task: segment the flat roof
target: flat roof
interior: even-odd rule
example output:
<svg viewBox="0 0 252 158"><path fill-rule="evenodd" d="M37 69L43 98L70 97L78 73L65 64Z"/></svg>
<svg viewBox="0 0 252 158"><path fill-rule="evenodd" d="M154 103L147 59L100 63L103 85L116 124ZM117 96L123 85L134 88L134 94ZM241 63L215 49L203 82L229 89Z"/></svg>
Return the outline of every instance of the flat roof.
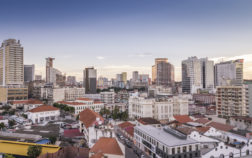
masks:
<svg viewBox="0 0 252 158"><path fill-rule="evenodd" d="M154 138L158 141L165 145L170 147L174 146L178 146L192 144L198 143L199 142L190 138L182 139L181 139L168 133L163 130L163 128L156 128L150 125L145 125L141 126L135 126L135 129L141 130L144 133Z"/></svg>

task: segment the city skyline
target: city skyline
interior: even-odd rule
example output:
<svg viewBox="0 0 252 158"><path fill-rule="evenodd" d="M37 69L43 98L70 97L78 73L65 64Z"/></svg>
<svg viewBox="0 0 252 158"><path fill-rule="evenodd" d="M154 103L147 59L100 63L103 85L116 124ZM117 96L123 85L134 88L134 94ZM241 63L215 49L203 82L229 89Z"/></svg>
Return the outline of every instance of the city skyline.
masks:
<svg viewBox="0 0 252 158"><path fill-rule="evenodd" d="M68 75L77 76L78 81L82 80L82 70L88 66L94 66L97 70L98 76L102 76L114 79L117 73L126 72L130 78L133 71L151 74L151 68L155 58L164 57L175 67L175 81L181 81L181 61L191 56L196 56L199 58L207 57L216 63L221 60L244 59L244 79L252 79L252 63L251 30L252 22L249 20L252 14L250 7L252 2L246 0L239 2L231 0L217 1L213 3L209 1L183 1L184 3L169 1L160 1L160 3L155 3L152 1L129 1L125 2L121 1L82 1L59 3L59 1L52 1L49 6L43 1L28 1L29 3L24 4L18 1L13 4L7 0L2 3L3 8L0 12L1 15L0 20L9 22L0 24L1 41L6 39L13 38L21 40L24 51L24 64L35 64L36 74L42 75L45 79L45 65L44 58L51 56L55 58L55 67ZM6 14L9 12L13 14Z"/></svg>

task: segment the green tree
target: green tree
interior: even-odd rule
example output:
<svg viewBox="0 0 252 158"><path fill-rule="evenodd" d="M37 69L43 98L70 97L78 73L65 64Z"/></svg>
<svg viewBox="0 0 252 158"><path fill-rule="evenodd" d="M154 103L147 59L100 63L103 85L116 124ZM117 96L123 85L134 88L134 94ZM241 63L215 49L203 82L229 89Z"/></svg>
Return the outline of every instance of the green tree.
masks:
<svg viewBox="0 0 252 158"><path fill-rule="evenodd" d="M10 127L12 127L17 124L16 123L14 120L9 120L8 123Z"/></svg>
<svg viewBox="0 0 252 158"><path fill-rule="evenodd" d="M0 123L0 130L3 130L5 128L5 124L4 123Z"/></svg>
<svg viewBox="0 0 252 158"><path fill-rule="evenodd" d="M32 158L36 158L40 155L42 150L42 146L38 145L33 145L35 146L29 146L27 153L28 157Z"/></svg>
<svg viewBox="0 0 252 158"><path fill-rule="evenodd" d="M5 158L16 158L14 156L9 154L5 154L4 157Z"/></svg>
<svg viewBox="0 0 252 158"><path fill-rule="evenodd" d="M57 139L55 136L53 136L49 137L49 139L51 144L55 144L55 143Z"/></svg>

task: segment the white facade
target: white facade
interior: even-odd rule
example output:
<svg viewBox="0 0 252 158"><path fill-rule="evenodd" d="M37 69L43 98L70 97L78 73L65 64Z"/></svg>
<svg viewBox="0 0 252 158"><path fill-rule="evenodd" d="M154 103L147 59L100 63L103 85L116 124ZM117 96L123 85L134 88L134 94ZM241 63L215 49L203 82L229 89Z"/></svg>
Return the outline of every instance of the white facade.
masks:
<svg viewBox="0 0 252 158"><path fill-rule="evenodd" d="M58 119L60 115L60 110L55 110L51 111L42 111L32 112L28 112L28 120L29 118L32 122L32 123L36 124L37 123L42 123L51 121L58 120Z"/></svg>
<svg viewBox="0 0 252 158"><path fill-rule="evenodd" d="M101 97L101 102L105 103L106 104L111 104L115 103L115 92L114 91L110 91L108 92L102 92L100 93Z"/></svg>
<svg viewBox="0 0 252 158"><path fill-rule="evenodd" d="M179 95L177 96L173 96L173 115L189 115L189 100L191 97L191 95Z"/></svg>
<svg viewBox="0 0 252 158"><path fill-rule="evenodd" d="M67 101L73 101L77 99L78 98L83 98L85 94L85 88L79 88L73 87L75 88L65 88L65 94L64 94L65 96L64 100Z"/></svg>

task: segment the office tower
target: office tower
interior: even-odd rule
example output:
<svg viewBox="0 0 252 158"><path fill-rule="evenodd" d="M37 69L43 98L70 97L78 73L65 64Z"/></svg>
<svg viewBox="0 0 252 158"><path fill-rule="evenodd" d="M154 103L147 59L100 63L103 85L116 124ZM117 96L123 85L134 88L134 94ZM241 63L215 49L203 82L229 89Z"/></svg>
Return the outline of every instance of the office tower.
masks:
<svg viewBox="0 0 252 158"><path fill-rule="evenodd" d="M3 42L0 48L0 85L4 85L2 86L9 85L22 85L24 81L24 74L23 55L23 48L21 45L19 40L17 41L14 39L8 39Z"/></svg>
<svg viewBox="0 0 252 158"><path fill-rule="evenodd" d="M243 85L241 86L219 86L217 87L216 98L216 102L217 114L220 118L221 117L227 118L231 116L246 116L249 114L249 110L248 89L247 85Z"/></svg>
<svg viewBox="0 0 252 158"><path fill-rule="evenodd" d="M237 60L233 60L225 62L220 62L222 63L215 64L215 86L220 86L235 85L239 86L242 85L243 81L243 64L244 60L243 59L239 59Z"/></svg>
<svg viewBox="0 0 252 158"><path fill-rule="evenodd" d="M213 91L214 87L214 62L209 60L207 59L209 58L201 58L200 60L199 58L201 65L201 78L203 89L210 91Z"/></svg>
<svg viewBox="0 0 252 158"><path fill-rule="evenodd" d="M72 86L76 85L76 77L74 76L67 76L67 83L68 85L72 85Z"/></svg>
<svg viewBox="0 0 252 158"><path fill-rule="evenodd" d="M34 64L32 65L24 65L24 80L25 82L29 82L34 80L34 76L35 66Z"/></svg>
<svg viewBox="0 0 252 158"><path fill-rule="evenodd" d="M42 75L35 75L35 80L42 80Z"/></svg>
<svg viewBox="0 0 252 158"><path fill-rule="evenodd" d="M139 76L137 75L139 75L138 71L133 71L132 75L132 79L134 83L135 82L138 80Z"/></svg>
<svg viewBox="0 0 252 158"><path fill-rule="evenodd" d="M52 83L53 82L52 79L52 73L53 69L52 71L53 65L53 61L55 58L48 57L47 59L46 57L46 83Z"/></svg>
<svg viewBox="0 0 252 158"><path fill-rule="evenodd" d="M83 72L83 85L85 89L87 95L88 94L94 94L96 93L96 89L97 75L97 70L93 68L95 67L88 67L90 68L85 68Z"/></svg>
<svg viewBox="0 0 252 158"><path fill-rule="evenodd" d="M153 84L167 86L174 86L174 67L173 65L169 63L167 58L156 58L155 61L155 65L152 66L152 76Z"/></svg>
<svg viewBox="0 0 252 158"><path fill-rule="evenodd" d="M126 86L127 83L127 72L122 72L122 80Z"/></svg>
<svg viewBox="0 0 252 158"><path fill-rule="evenodd" d="M57 69L53 67L53 61L55 58L48 57L47 59L46 57L46 82L47 84L51 84L55 86L57 85L63 87L61 86L65 86L66 76L62 74L62 72Z"/></svg>
<svg viewBox="0 0 252 158"><path fill-rule="evenodd" d="M190 57L186 60L183 60L182 63L182 92L185 93L190 93L192 94L197 92L197 90L202 88L202 82L201 77L202 73L201 64L200 60L197 59L197 57Z"/></svg>

